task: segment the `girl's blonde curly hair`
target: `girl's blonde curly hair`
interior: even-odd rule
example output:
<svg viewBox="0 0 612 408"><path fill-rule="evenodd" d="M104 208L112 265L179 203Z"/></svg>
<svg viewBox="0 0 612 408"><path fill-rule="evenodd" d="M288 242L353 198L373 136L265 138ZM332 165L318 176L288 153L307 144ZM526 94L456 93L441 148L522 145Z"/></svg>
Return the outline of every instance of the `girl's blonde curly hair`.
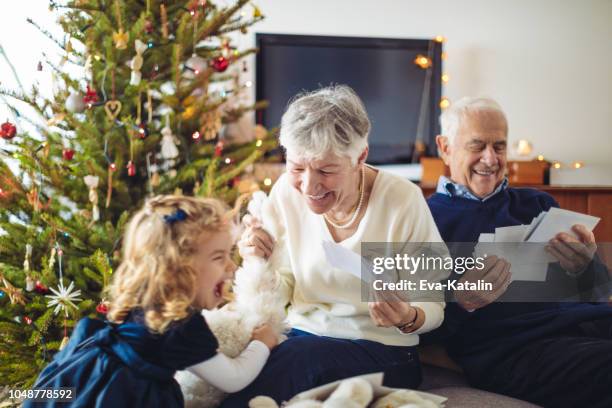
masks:
<svg viewBox="0 0 612 408"><path fill-rule="evenodd" d="M106 289L110 302L107 318L112 322L123 323L132 309L138 308L144 311L145 325L154 332L163 333L171 322L186 318L193 309L197 288L197 273L190 265L194 254L198 251L197 244L202 233L207 232L212 233L230 229L236 226L235 219L236 209L231 211L227 205L215 199L172 195L152 197L131 219L124 234L122 263L114 273L112 284ZM185 219L172 221L181 211L185 215Z"/></svg>

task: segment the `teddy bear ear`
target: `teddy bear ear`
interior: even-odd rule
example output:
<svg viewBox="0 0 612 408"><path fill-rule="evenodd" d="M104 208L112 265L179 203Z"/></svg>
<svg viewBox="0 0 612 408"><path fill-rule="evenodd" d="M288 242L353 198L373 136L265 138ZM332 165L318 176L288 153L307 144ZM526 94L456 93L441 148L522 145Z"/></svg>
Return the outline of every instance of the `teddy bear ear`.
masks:
<svg viewBox="0 0 612 408"><path fill-rule="evenodd" d="M266 396L257 396L249 401L249 405L248 403L249 408L279 408L278 404L271 398Z"/></svg>

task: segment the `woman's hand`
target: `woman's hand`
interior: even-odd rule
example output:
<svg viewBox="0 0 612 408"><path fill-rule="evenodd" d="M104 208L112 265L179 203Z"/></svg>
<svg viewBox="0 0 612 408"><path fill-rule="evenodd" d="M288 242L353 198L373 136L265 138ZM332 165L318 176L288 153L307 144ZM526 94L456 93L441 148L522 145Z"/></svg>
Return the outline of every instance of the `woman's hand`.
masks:
<svg viewBox="0 0 612 408"><path fill-rule="evenodd" d="M416 322L418 315L417 309L398 297L397 300L393 299L389 299L389 301L368 302L369 313L374 323L379 327L400 327L412 322Z"/></svg>
<svg viewBox="0 0 612 408"><path fill-rule="evenodd" d="M243 222L245 229L238 243L239 252L242 258L257 257L268 259L272 253L274 246L273 238L262 228L261 223L258 219L248 214L243 218Z"/></svg>
<svg viewBox="0 0 612 408"><path fill-rule="evenodd" d="M263 342L271 351L278 343L278 338L271 328L268 324L262 324L254 329L252 333L252 340L257 340Z"/></svg>

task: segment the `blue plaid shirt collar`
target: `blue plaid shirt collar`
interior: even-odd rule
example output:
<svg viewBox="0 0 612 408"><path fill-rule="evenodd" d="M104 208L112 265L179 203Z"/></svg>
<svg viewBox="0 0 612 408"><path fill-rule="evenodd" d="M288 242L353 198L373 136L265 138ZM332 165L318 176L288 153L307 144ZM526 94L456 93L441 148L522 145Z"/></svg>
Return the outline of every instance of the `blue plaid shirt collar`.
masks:
<svg viewBox="0 0 612 408"><path fill-rule="evenodd" d="M454 182L445 176L441 176L438 182L436 192L442 194L452 197L462 197L471 200L484 202L504 190L508 187L508 179L504 178L503 180L492 193L483 198L480 198L476 196L465 186Z"/></svg>

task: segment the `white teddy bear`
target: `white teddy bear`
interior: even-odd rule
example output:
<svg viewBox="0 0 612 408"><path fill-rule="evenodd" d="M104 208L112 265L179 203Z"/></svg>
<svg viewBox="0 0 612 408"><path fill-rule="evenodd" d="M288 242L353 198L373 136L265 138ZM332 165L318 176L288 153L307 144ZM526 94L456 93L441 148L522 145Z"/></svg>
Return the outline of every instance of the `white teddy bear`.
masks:
<svg viewBox="0 0 612 408"><path fill-rule="evenodd" d="M202 311L207 323L219 342L219 351L231 358L238 356L246 347L251 339L253 328L264 323L270 325L281 340L286 329L286 314L284 301L278 296L279 288L279 278L274 267L278 262L278 251L274 250L268 261L258 258L248 259L243 262L242 267L236 271L233 289L235 300L219 309ZM217 407L225 397L224 393L187 371L178 371L175 376L183 393L186 408L208 407ZM277 248L281 233L272 221L275 217L271 203L264 192L255 192L248 206L249 213L261 221L264 229L275 239Z"/></svg>

